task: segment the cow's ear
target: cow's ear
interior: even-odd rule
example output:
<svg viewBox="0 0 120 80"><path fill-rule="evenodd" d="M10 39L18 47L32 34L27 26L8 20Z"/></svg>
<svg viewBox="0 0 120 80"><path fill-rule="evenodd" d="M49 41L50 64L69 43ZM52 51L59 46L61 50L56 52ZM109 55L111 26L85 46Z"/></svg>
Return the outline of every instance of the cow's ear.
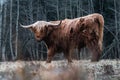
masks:
<svg viewBox="0 0 120 80"><path fill-rule="evenodd" d="M45 30L48 36L48 34L54 29L52 27L46 26L45 25Z"/></svg>
<svg viewBox="0 0 120 80"><path fill-rule="evenodd" d="M53 27L51 26L47 26L49 25L45 26L46 31L51 30L52 30Z"/></svg>

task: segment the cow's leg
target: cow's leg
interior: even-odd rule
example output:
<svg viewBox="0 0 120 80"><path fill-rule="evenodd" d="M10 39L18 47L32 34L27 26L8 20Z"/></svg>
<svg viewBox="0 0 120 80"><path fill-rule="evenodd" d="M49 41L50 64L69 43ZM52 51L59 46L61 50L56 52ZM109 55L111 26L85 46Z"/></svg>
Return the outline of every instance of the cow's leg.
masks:
<svg viewBox="0 0 120 80"><path fill-rule="evenodd" d="M55 55L54 48L49 48L47 54L47 58L46 63L51 63L51 61L54 55Z"/></svg>
<svg viewBox="0 0 120 80"><path fill-rule="evenodd" d="M72 53L71 54L72 59L74 59L79 60L80 58L80 53L78 49L77 48L73 50L75 51Z"/></svg>
<svg viewBox="0 0 120 80"><path fill-rule="evenodd" d="M78 58L79 60L82 59L80 55L81 49L83 47L78 47Z"/></svg>
<svg viewBox="0 0 120 80"><path fill-rule="evenodd" d="M95 49L92 50L92 59L91 60L92 62L99 61L101 55L101 51L100 50L95 48Z"/></svg>
<svg viewBox="0 0 120 80"><path fill-rule="evenodd" d="M80 61L81 57L80 59L81 55L80 57L81 48L78 48L78 58Z"/></svg>
<svg viewBox="0 0 120 80"><path fill-rule="evenodd" d="M85 46L85 44L86 43L83 42L79 43L78 49L79 55L78 54L79 60L84 58L81 57L83 57L82 54L83 53L80 53L82 48L86 47Z"/></svg>
<svg viewBox="0 0 120 80"><path fill-rule="evenodd" d="M72 62L71 54L73 53L73 50L71 49L66 51L65 50L64 54L68 61L68 62Z"/></svg>
<svg viewBox="0 0 120 80"><path fill-rule="evenodd" d="M101 54L102 50L101 50L99 45L97 41L92 41L94 42L89 43L88 48L91 50L92 54L92 59L91 60L92 62L99 61Z"/></svg>
<svg viewBox="0 0 120 80"><path fill-rule="evenodd" d="M78 48L73 50L75 51L72 53L71 54L72 59L80 60L80 53L81 49L80 48L78 49Z"/></svg>

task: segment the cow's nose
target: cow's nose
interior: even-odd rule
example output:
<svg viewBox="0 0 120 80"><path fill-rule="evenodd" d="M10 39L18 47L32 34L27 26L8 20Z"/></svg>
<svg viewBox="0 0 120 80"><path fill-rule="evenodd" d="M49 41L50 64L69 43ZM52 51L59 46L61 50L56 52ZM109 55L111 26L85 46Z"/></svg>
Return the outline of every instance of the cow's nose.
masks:
<svg viewBox="0 0 120 80"><path fill-rule="evenodd" d="M38 35L35 37L39 38L41 36Z"/></svg>

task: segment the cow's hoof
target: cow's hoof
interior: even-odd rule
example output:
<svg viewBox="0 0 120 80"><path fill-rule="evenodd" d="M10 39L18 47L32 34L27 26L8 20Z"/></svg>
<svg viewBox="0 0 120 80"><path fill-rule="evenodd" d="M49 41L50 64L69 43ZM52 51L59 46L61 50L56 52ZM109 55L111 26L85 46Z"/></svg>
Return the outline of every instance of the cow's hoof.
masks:
<svg viewBox="0 0 120 80"><path fill-rule="evenodd" d="M50 60L46 60L46 63L51 63L51 61Z"/></svg>
<svg viewBox="0 0 120 80"><path fill-rule="evenodd" d="M100 60L92 59L91 62L98 62Z"/></svg>
<svg viewBox="0 0 120 80"><path fill-rule="evenodd" d="M68 63L72 63L73 61L72 60L68 60Z"/></svg>

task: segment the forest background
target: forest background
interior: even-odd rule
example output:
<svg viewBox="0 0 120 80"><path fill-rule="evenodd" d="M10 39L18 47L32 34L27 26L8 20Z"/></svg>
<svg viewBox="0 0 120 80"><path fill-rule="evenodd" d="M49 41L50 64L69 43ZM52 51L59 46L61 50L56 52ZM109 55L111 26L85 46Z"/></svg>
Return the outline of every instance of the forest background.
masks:
<svg viewBox="0 0 120 80"><path fill-rule="evenodd" d="M21 28L19 24L20 23L26 25L33 23L39 20L51 21L58 20L62 20L66 18L71 19L83 16L94 13L99 13L103 15L104 17L105 22L104 31L103 52L102 53L101 59L120 59L120 0L0 0L0 61L19 60L19 59L24 60L43 60L45 59L47 54L47 50L45 45L44 42L39 43L34 39L34 35L29 30ZM86 58L89 53L86 49L83 49L81 53L80 58ZM56 56L58 60L63 58L62 54Z"/></svg>

